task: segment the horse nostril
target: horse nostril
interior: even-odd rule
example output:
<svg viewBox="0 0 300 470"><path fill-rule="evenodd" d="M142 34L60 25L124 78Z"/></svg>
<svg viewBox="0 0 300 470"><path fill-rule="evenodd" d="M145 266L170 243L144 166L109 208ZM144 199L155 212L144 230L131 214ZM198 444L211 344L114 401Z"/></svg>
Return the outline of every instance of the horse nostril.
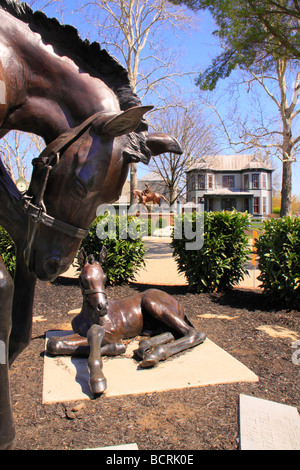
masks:
<svg viewBox="0 0 300 470"><path fill-rule="evenodd" d="M98 303L97 307L97 311L103 314L103 315L106 314L107 310L107 304L105 303L106 304L100 303Z"/></svg>
<svg viewBox="0 0 300 470"><path fill-rule="evenodd" d="M45 261L44 266L45 271L49 274L53 275L59 272L60 266L61 268L61 263L58 259L54 258L49 258L49 259Z"/></svg>

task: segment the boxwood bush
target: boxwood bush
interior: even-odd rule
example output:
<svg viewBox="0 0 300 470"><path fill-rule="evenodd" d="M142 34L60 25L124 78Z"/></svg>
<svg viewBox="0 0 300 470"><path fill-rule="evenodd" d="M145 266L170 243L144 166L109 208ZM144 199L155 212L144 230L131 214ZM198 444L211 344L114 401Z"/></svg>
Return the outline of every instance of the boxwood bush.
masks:
<svg viewBox="0 0 300 470"><path fill-rule="evenodd" d="M224 210L223 212L205 212L204 215L204 243L202 248L197 250L186 250L186 244L192 240L187 240L184 236L181 238L176 238L181 231L184 224L185 217L191 216L187 214L178 216L175 220L175 228L172 241L172 245L174 249L174 256L178 265L179 271L185 273L191 290L197 292L224 291L231 288L242 280L247 272L245 264L249 257L250 251L247 238L245 231L249 226L249 218L247 214L240 213L236 211L229 212ZM193 231L195 231L197 218L203 217L201 214L194 212L192 216Z"/></svg>
<svg viewBox="0 0 300 470"><path fill-rule="evenodd" d="M85 250L87 254L99 254L104 244L108 251L107 258L103 266L104 271L107 276L107 283L112 285L119 284L133 280L138 270L145 264L144 259L145 249L141 237L138 236L140 228L138 223L132 217L126 216L103 215L98 217L91 226L88 235L83 241L81 245ZM130 223L132 225L130 230Z"/></svg>
<svg viewBox="0 0 300 470"><path fill-rule="evenodd" d="M259 259L258 266L261 273L258 278L262 283L262 287L267 294L271 294L272 298L277 304L281 304L286 307L299 307L300 301L300 218L296 217L286 217L284 218L266 220L264 223L264 229L263 233L256 242L256 246Z"/></svg>
<svg viewBox="0 0 300 470"><path fill-rule="evenodd" d="M14 276L16 261L16 256L15 247L14 243L9 235L4 228L0 227L0 254L5 264L8 271L11 275L13 278Z"/></svg>

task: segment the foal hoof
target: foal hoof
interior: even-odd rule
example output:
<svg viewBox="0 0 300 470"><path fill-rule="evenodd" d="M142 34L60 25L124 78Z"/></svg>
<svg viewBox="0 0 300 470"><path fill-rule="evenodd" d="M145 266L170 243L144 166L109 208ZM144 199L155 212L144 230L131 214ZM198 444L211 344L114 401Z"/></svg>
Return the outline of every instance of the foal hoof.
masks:
<svg viewBox="0 0 300 470"><path fill-rule="evenodd" d="M92 393L96 395L101 394L107 389L107 383L106 379L92 380L90 378L89 382L89 386Z"/></svg>
<svg viewBox="0 0 300 470"><path fill-rule="evenodd" d="M152 352L150 352L150 353L146 355L142 361L140 362L140 366L143 368L149 368L155 366L159 361L158 357Z"/></svg>

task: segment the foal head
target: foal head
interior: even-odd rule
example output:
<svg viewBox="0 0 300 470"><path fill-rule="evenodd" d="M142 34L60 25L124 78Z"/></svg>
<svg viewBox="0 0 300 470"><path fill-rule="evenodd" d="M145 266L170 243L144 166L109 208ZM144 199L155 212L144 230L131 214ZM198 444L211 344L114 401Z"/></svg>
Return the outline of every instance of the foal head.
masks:
<svg viewBox="0 0 300 470"><path fill-rule="evenodd" d="M82 292L84 301L87 307L85 313L93 323L97 323L99 318L103 316L107 313L108 305L107 298L105 290L106 276L103 271L102 267L107 255L107 249L103 246L99 255L96 260L93 255L87 256L84 249L81 249L78 256L78 262L81 269L79 278L79 282Z"/></svg>

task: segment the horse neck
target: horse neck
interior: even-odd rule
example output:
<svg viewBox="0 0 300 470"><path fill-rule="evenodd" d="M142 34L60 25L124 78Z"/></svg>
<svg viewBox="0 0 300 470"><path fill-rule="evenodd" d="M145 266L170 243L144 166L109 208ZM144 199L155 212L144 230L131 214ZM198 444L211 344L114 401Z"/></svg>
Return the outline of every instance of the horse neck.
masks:
<svg viewBox="0 0 300 470"><path fill-rule="evenodd" d="M14 129L37 134L44 138L47 144L64 132L77 125L95 113L101 111L119 111L119 103L111 89L100 80L80 70L73 60L55 53L52 45L44 45L40 35L32 32L28 26L0 9L0 15L4 14L8 24L0 27L0 43L2 35L2 44L9 44L7 51L11 60L2 61L3 77L7 77L5 83L9 100L7 112L1 127L9 130Z"/></svg>
<svg viewBox="0 0 300 470"><path fill-rule="evenodd" d="M22 246L26 237L27 225L25 214L23 210L21 193L17 189L14 183L8 174L3 163L0 158L0 198L1 202L0 207L0 219L1 225L10 235L19 249Z"/></svg>

